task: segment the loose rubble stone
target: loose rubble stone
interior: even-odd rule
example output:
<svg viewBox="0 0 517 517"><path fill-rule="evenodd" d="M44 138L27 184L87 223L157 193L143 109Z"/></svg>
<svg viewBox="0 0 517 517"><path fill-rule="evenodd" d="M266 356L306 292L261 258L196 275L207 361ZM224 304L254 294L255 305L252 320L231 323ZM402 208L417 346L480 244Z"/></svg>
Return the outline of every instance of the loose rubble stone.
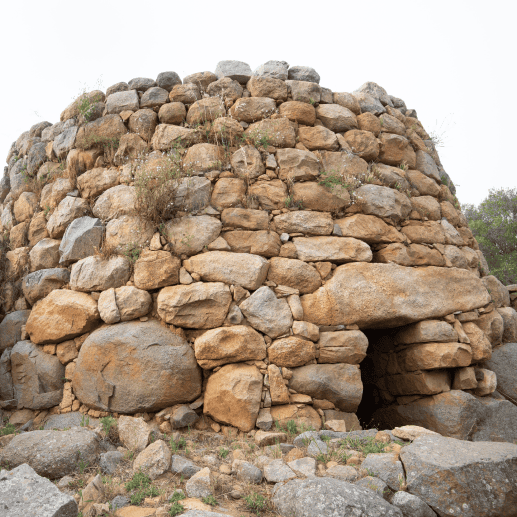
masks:
<svg viewBox="0 0 517 517"><path fill-rule="evenodd" d="M389 453L382 452L384 453L371 453L367 455L366 459L362 462L361 467L372 471L378 477L387 483L388 486L394 491L399 490L401 485L405 483L404 470L402 464L398 459L399 457L398 453L394 452Z"/></svg>
<svg viewBox="0 0 517 517"><path fill-rule="evenodd" d="M151 434L151 429L147 423L142 418L138 418L122 415L118 420L118 431L121 442L126 448L140 452L146 448L149 442Z"/></svg>
<svg viewBox="0 0 517 517"><path fill-rule="evenodd" d="M189 497L199 498L199 499L213 495L212 490L212 476L209 468L205 467L195 474L186 482L185 487L186 492Z"/></svg>
<svg viewBox="0 0 517 517"><path fill-rule="evenodd" d="M59 478L75 472L77 468L77 463L80 459L87 464L94 465L99 457L99 439L94 432L80 428L76 428L65 431L32 431L15 436L11 442L2 450L1 457L2 462L8 462L11 467L17 467L25 463L32 467L39 475L53 479Z"/></svg>
<svg viewBox="0 0 517 517"><path fill-rule="evenodd" d="M241 460L233 460L232 467L232 472L235 472L237 479L249 483L257 484L261 483L262 479L262 471L251 463Z"/></svg>
<svg viewBox="0 0 517 517"><path fill-rule="evenodd" d="M267 481L271 483L278 483L282 482L287 481L296 477L296 475L285 463L282 459L276 459L264 466L264 476Z"/></svg>
<svg viewBox="0 0 517 517"><path fill-rule="evenodd" d="M513 444L497 443L475 443L438 436L423 436L401 450L401 457L407 477L408 492L420 498L439 513L445 515L471 516L486 515L496 516L510 514L514 510L512 492L516 482L517 447ZM461 490L453 490L452 487L461 487Z"/></svg>
<svg viewBox="0 0 517 517"><path fill-rule="evenodd" d="M37 515L41 517L76 517L78 513L77 503L71 495L62 493L56 486L47 479L38 475L29 465L23 464L10 471L2 470L0 474L0 510L5 511L5 515L11 517L25 517L31 515Z"/></svg>
<svg viewBox="0 0 517 517"><path fill-rule="evenodd" d="M171 463L171 452L166 443L162 440L158 440L147 447L136 457L133 463L133 471L136 472L141 471L145 472L151 479L155 479L169 470Z"/></svg>
<svg viewBox="0 0 517 517"><path fill-rule="evenodd" d="M177 455L173 455L171 462L171 472L178 474L184 478L189 479L195 474L201 470L201 467L197 466L189 460L181 456Z"/></svg>
<svg viewBox="0 0 517 517"><path fill-rule="evenodd" d="M123 456L121 452L117 451L109 451L100 455L100 467L103 473L109 475L114 475L116 471L118 466L123 460Z"/></svg>
<svg viewBox="0 0 517 517"><path fill-rule="evenodd" d="M397 507L390 504L372 490L351 484L345 481L331 478L309 478L305 480L293 480L279 487L275 492L273 498L273 503L276 509L282 516L305 517L330 517L336 515L351 515L355 513L369 517L402 517L402 513Z"/></svg>

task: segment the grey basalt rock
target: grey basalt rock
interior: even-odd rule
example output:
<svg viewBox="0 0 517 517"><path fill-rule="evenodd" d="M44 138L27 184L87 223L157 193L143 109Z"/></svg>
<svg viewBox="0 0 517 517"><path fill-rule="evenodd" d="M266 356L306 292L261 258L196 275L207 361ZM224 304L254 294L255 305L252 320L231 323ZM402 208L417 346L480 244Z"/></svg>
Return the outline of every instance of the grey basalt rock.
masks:
<svg viewBox="0 0 517 517"><path fill-rule="evenodd" d="M276 459L265 465L263 474L266 480L271 483L278 483L286 481L292 479L296 477L296 475L286 463L281 459Z"/></svg>
<svg viewBox="0 0 517 517"><path fill-rule="evenodd" d="M61 401L65 368L56 356L44 353L42 349L30 341L19 341L13 348L11 354L11 372L15 397L18 401L18 409L45 409L58 405Z"/></svg>
<svg viewBox="0 0 517 517"><path fill-rule="evenodd" d="M0 471L0 515L7 517L28 517L32 516L45 517L76 517L78 513L78 507L76 501L71 495L63 493L50 481L40 476L28 464L23 464L10 471L4 470Z"/></svg>
<svg viewBox="0 0 517 517"><path fill-rule="evenodd" d="M386 501L372 490L351 484L344 481L332 478L309 478L305 480L293 480L275 489L273 503L279 514L283 517L403 517L402 511Z"/></svg>
<svg viewBox="0 0 517 517"><path fill-rule="evenodd" d="M46 160L46 144L43 142L38 142L33 145L30 150L28 154L28 158L27 171L30 174L35 174L39 168Z"/></svg>
<svg viewBox="0 0 517 517"><path fill-rule="evenodd" d="M127 83L123 82L119 82L107 88L106 93L106 100L111 94L115 93L129 90L129 87Z"/></svg>
<svg viewBox="0 0 517 517"><path fill-rule="evenodd" d="M130 503L130 499L124 496L116 496L116 497L112 499L111 504L112 510L115 511L120 508L122 508L129 505Z"/></svg>
<svg viewBox="0 0 517 517"><path fill-rule="evenodd" d="M11 348L6 348L0 356L0 408L5 404L10 406L16 402L14 398L14 390L11 373ZM2 422L1 418L0 422Z"/></svg>
<svg viewBox="0 0 517 517"><path fill-rule="evenodd" d="M29 274L24 277L22 283L22 291L27 301L32 305L49 294L53 289L59 289L64 285L68 283L70 279L70 273L67 269L57 268L51 268L49 269L42 269Z"/></svg>
<svg viewBox="0 0 517 517"><path fill-rule="evenodd" d="M118 451L109 451L100 455L100 468L104 474L112 475L115 473L118 466L123 459L123 455Z"/></svg>
<svg viewBox="0 0 517 517"><path fill-rule="evenodd" d="M76 472L80 463L89 466L95 465L99 455L99 439L95 432L80 428L61 431L45 430L28 432L15 436L11 441L0 453L0 461L9 463L12 468L26 463L31 466L39 475L54 479Z"/></svg>
<svg viewBox="0 0 517 517"><path fill-rule="evenodd" d="M320 80L320 76L313 68L305 66L291 66L288 71L288 79L291 80L310 82L313 82L319 84Z"/></svg>
<svg viewBox="0 0 517 517"><path fill-rule="evenodd" d="M73 148L78 130L78 126L71 126L70 128L66 129L61 133L54 139L53 148L54 152L58 158L64 158L69 151Z"/></svg>
<svg viewBox="0 0 517 517"><path fill-rule="evenodd" d="M406 474L408 492L420 498L441 516L474 517L497 517L514 515L517 501L517 445L506 443L464 441L438 436L422 436L401 450L400 455Z"/></svg>
<svg viewBox="0 0 517 517"><path fill-rule="evenodd" d="M74 427L83 427L90 426L95 427L99 424L99 420L79 412L72 412L56 415L52 415L47 418L44 425L44 430L60 430Z"/></svg>
<svg viewBox="0 0 517 517"><path fill-rule="evenodd" d="M392 452L394 453L374 453L368 454L366 458L361 465L362 468L368 469L381 479L393 490L398 490L405 480L404 477L404 470L402 464L398 459L398 453Z"/></svg>
<svg viewBox="0 0 517 517"><path fill-rule="evenodd" d="M144 92L148 89L152 87L156 86L156 82L152 79L148 78L144 78L138 77L140 78L135 78L131 79L128 83L128 88L131 90L135 90Z"/></svg>
<svg viewBox="0 0 517 517"><path fill-rule="evenodd" d="M232 471L236 473L236 477L241 481L250 483L257 484L261 483L263 477L262 472L259 468L252 464L246 461L239 460L235 460L232 464Z"/></svg>
<svg viewBox="0 0 517 517"><path fill-rule="evenodd" d="M181 79L177 73L172 71L164 72L159 74L156 80L158 87L162 88L170 92L174 86L178 84L182 84Z"/></svg>
<svg viewBox="0 0 517 517"><path fill-rule="evenodd" d="M21 327L27 323L31 310L23 310L21 311L15 311L8 314L0 324L0 353L12 346L21 339Z"/></svg>
<svg viewBox="0 0 517 517"><path fill-rule="evenodd" d="M282 61L271 60L261 65L253 71L253 76L259 76L272 78L277 79L284 80L284 81L288 79L288 71L289 65L286 61Z"/></svg>
<svg viewBox="0 0 517 517"><path fill-rule="evenodd" d="M139 109L139 98L136 90L132 90L126 91L121 91L113 93L107 97L106 103L106 107L108 114L118 114L122 112L127 110L136 111Z"/></svg>
<svg viewBox="0 0 517 517"><path fill-rule="evenodd" d="M423 501L418 497L407 492L403 491L398 491L393 496L390 503L398 507L402 512L404 517L436 517L437 514Z"/></svg>
<svg viewBox="0 0 517 517"><path fill-rule="evenodd" d="M41 137L43 130L53 125L50 122L46 121L42 121L32 126L29 131L29 136L32 137Z"/></svg>
<svg viewBox="0 0 517 517"><path fill-rule="evenodd" d="M252 74L252 70L248 64L243 62L232 60L225 60L219 62L215 70L215 75L220 79L224 77L228 77L242 84L246 84L250 78Z"/></svg>
<svg viewBox="0 0 517 517"><path fill-rule="evenodd" d="M104 229L100 219L85 216L74 220L67 228L63 237L59 248L60 256L60 264L67 265L92 255L94 254L96 249L100 249Z"/></svg>
<svg viewBox="0 0 517 517"><path fill-rule="evenodd" d="M171 462L171 471L184 477L182 478L188 479L201 470L201 468L182 456L178 455L173 455Z"/></svg>
<svg viewBox="0 0 517 517"><path fill-rule="evenodd" d="M0 180L0 203L4 203L3 202L9 193L10 189L10 181L9 176L8 174L4 174Z"/></svg>
<svg viewBox="0 0 517 517"><path fill-rule="evenodd" d="M484 363L483 367L495 372L497 376L497 389L503 396L517 405L517 379L515 373L517 370L517 343L506 343L492 350L492 357ZM1 336L0 341L1 344Z"/></svg>
<svg viewBox="0 0 517 517"><path fill-rule="evenodd" d="M193 425L199 418L196 412L187 405L181 405L173 411L170 417L170 423L173 429L178 429Z"/></svg>

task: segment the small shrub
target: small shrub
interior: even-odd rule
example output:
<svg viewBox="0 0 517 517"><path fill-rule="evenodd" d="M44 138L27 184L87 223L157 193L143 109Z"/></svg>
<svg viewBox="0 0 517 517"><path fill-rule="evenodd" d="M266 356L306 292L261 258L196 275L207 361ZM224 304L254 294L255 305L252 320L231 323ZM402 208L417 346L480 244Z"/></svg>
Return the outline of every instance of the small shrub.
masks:
<svg viewBox="0 0 517 517"><path fill-rule="evenodd" d="M142 472L137 472L132 477L131 481L127 482L125 486L127 492L135 491L131 495L130 500L132 505L138 505L147 497L155 497L159 495L159 490L151 484L151 480L148 475Z"/></svg>
<svg viewBox="0 0 517 517"><path fill-rule="evenodd" d="M134 264L138 259L140 256L142 250L138 244L132 242L127 244L124 250L123 255L128 258L129 261Z"/></svg>
<svg viewBox="0 0 517 517"><path fill-rule="evenodd" d="M89 416L83 414L81 420L80 426L82 427L86 427L89 426Z"/></svg>
<svg viewBox="0 0 517 517"><path fill-rule="evenodd" d="M258 515L262 512L266 511L269 505L266 498L262 495L253 491L251 494L243 498L246 506L248 510Z"/></svg>
<svg viewBox="0 0 517 517"><path fill-rule="evenodd" d="M172 437L170 440L170 446L173 453L175 453L180 450L182 449L186 449L186 441L185 439L182 435L176 442Z"/></svg>
<svg viewBox="0 0 517 517"><path fill-rule="evenodd" d="M210 496L204 497L202 498L202 502L205 504L212 506L216 506L219 504L213 495L208 495Z"/></svg>
<svg viewBox="0 0 517 517"><path fill-rule="evenodd" d="M16 429L14 425L9 423L8 422L5 426L5 427L0 428L0 436L4 436L17 433L16 432Z"/></svg>
<svg viewBox="0 0 517 517"><path fill-rule="evenodd" d="M228 455L230 451L227 449L223 447L220 447L218 453L219 456L223 459L225 459Z"/></svg>

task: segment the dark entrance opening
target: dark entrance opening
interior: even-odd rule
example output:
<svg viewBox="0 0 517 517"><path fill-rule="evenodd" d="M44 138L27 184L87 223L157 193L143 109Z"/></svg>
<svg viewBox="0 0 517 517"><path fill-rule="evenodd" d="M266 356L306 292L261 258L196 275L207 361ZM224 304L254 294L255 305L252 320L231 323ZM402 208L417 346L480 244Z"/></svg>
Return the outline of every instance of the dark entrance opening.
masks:
<svg viewBox="0 0 517 517"><path fill-rule="evenodd" d="M396 399L389 394L386 389L382 379L388 374L388 367L390 355L394 354L395 346L395 336L401 327L386 329L362 329L368 339L369 344L367 352L367 355L360 365L361 376L363 385L363 394L362 399L357 411L357 415L363 429L382 426L384 422L374 415L376 411L386 406L396 403Z"/></svg>

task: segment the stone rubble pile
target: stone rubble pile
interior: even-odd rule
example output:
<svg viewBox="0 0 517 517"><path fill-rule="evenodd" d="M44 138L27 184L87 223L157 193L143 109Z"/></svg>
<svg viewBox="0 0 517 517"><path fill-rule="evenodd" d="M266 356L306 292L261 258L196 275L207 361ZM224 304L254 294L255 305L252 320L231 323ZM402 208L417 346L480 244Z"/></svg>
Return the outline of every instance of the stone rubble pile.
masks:
<svg viewBox="0 0 517 517"><path fill-rule="evenodd" d="M517 383L511 372L517 365L517 286L504 287L489 271L432 141L412 108L371 81L352 93L334 92L319 85L320 77L312 68L272 60L253 71L244 62L222 61L213 72L198 72L181 80L175 72L163 72L155 79L137 78L82 95L62 112L59 123L40 122L18 137L10 149L0 188L0 304L0 407L12 421L41 423L50 415L79 412L92 418L167 412L166 427L208 426L217 431L224 424L244 432L296 420L320 431L324 421L360 429L355 413L365 410L390 426L417 423L451 437L517 440Z"/></svg>

